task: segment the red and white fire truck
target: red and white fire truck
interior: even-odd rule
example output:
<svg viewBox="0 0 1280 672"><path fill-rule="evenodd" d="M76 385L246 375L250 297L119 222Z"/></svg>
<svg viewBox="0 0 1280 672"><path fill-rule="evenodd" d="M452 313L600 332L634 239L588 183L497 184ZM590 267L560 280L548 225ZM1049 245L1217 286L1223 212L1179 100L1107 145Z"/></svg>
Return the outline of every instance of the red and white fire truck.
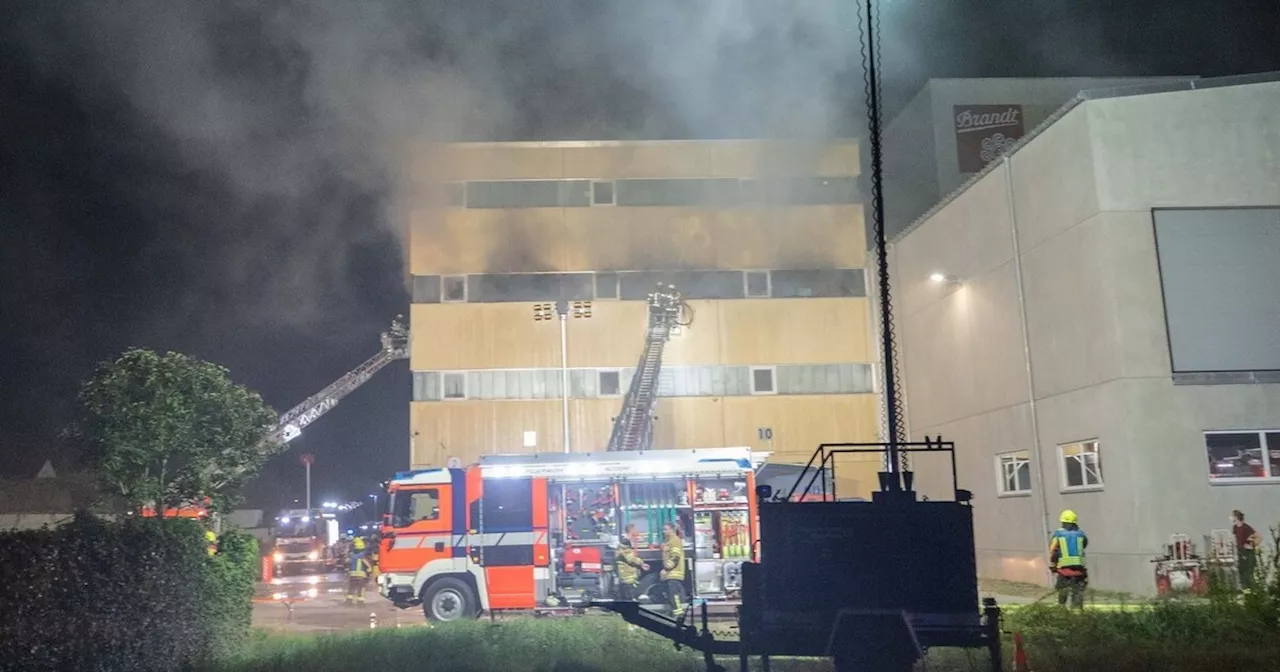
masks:
<svg viewBox="0 0 1280 672"><path fill-rule="evenodd" d="M755 555L757 535L755 473L769 454L742 448L706 449L486 456L466 469L438 468L401 472L388 484L390 504L381 529L379 592L404 609L421 603L428 620L447 621L499 610L574 610L614 595L613 555L620 535L627 535L651 569L641 576L641 602L662 603L655 586L661 565L662 527L674 522L686 548L686 591L695 598L732 604L739 595L742 563Z"/></svg>

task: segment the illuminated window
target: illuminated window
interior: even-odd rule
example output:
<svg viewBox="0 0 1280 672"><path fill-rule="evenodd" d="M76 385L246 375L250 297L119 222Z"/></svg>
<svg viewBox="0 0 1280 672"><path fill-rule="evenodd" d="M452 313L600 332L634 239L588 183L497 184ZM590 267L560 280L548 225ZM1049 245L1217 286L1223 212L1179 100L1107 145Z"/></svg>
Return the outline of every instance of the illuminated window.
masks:
<svg viewBox="0 0 1280 672"><path fill-rule="evenodd" d="M1062 468L1062 486L1064 490L1089 489L1101 488L1103 484L1099 445L1095 439L1058 446Z"/></svg>
<svg viewBox="0 0 1280 672"><path fill-rule="evenodd" d="M1218 483L1280 478L1280 430L1263 430L1259 431L1220 431L1204 432L1204 438L1209 468L1209 477L1213 482Z"/></svg>
<svg viewBox="0 0 1280 672"><path fill-rule="evenodd" d="M1007 495L1026 494L1032 492L1030 464L1028 452L1024 450L995 456L998 476L998 490L1000 495Z"/></svg>

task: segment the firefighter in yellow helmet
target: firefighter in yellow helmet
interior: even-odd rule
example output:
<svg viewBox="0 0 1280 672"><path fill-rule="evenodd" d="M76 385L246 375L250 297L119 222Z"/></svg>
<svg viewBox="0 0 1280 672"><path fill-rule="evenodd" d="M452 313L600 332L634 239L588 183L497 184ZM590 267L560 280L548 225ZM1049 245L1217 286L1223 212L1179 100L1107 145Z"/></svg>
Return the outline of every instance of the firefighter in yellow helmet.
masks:
<svg viewBox="0 0 1280 672"><path fill-rule="evenodd" d="M1056 586L1059 604L1066 605L1069 599L1073 608L1083 608L1084 592L1088 582L1086 566L1086 549L1089 541L1083 530L1079 528L1077 514L1070 509L1061 511L1060 518L1061 526L1051 536L1049 546L1049 567L1056 575Z"/></svg>
<svg viewBox="0 0 1280 672"><path fill-rule="evenodd" d="M662 545L662 556L663 564L660 577L664 584L668 605L671 610L673 618L680 619L683 615L685 608L684 580L685 576L685 555L682 540L677 532L675 524L667 523L663 526L664 536L664 541Z"/></svg>
<svg viewBox="0 0 1280 672"><path fill-rule="evenodd" d="M206 529L204 533L205 541L206 539L207 552L209 556L214 556L217 552L218 546L216 533L212 530Z"/></svg>
<svg viewBox="0 0 1280 672"><path fill-rule="evenodd" d="M349 604L354 602L362 605L365 601L365 590L371 570L371 566L367 557L365 540L361 537L357 537L353 540L348 567L348 588L344 600Z"/></svg>

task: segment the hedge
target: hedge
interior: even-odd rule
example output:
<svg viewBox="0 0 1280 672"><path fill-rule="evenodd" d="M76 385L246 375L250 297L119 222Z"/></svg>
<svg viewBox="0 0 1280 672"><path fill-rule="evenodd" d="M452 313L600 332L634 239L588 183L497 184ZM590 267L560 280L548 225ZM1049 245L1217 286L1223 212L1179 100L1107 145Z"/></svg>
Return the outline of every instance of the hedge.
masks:
<svg viewBox="0 0 1280 672"><path fill-rule="evenodd" d="M225 656L248 636L257 559L257 540L240 533L226 533L219 541L219 554L209 557L201 525L196 521L128 518L114 523L79 513L72 522L58 528L0 534L0 669L43 670L172 670L207 663Z"/></svg>

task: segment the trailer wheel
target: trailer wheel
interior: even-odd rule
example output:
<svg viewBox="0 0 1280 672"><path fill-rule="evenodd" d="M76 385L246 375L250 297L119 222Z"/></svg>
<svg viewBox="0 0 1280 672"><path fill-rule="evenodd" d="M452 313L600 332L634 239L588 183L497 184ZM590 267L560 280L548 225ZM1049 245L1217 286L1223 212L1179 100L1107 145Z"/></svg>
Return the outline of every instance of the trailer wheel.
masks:
<svg viewBox="0 0 1280 672"><path fill-rule="evenodd" d="M427 620L434 622L448 622L476 616L477 611L476 605L478 601L472 589L464 581L447 577L435 581L427 590L423 598L423 609Z"/></svg>

